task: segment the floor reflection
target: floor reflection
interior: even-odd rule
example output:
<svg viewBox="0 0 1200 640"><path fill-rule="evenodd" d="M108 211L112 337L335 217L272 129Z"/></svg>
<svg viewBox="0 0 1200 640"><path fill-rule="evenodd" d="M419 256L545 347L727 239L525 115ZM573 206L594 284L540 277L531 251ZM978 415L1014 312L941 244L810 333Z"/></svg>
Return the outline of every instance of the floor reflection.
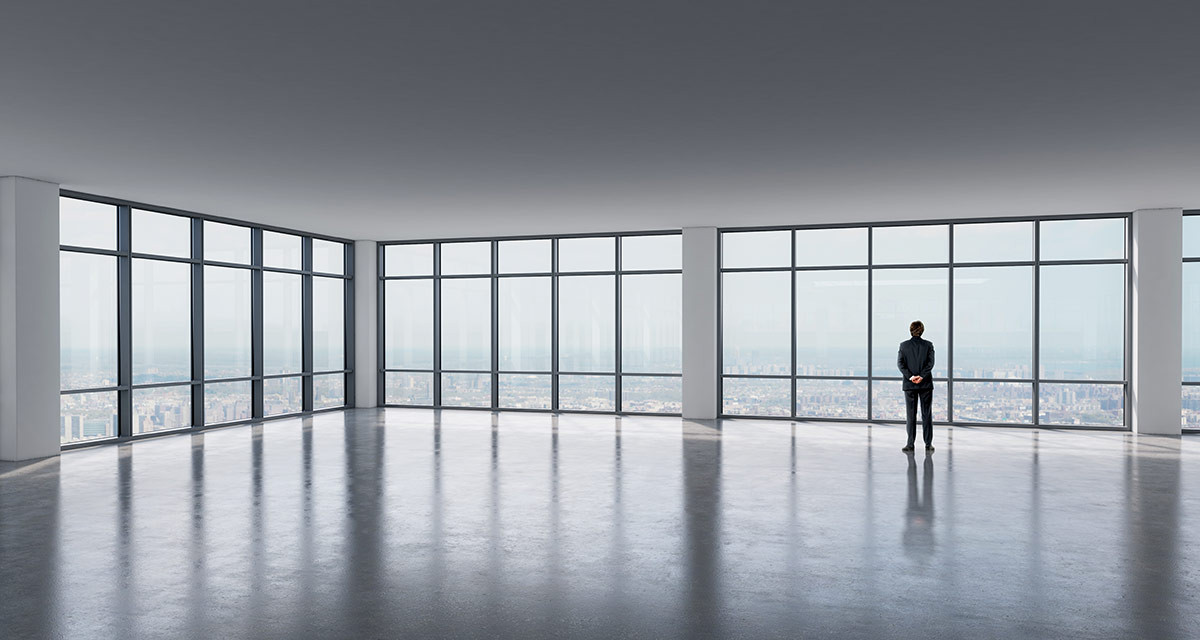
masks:
<svg viewBox="0 0 1200 640"><path fill-rule="evenodd" d="M922 465L922 480L920 490L918 486L918 470L914 452L906 452L908 490L903 543L906 554L925 563L933 556L935 549L934 520L934 496L933 491L934 467L932 454L926 452Z"/></svg>

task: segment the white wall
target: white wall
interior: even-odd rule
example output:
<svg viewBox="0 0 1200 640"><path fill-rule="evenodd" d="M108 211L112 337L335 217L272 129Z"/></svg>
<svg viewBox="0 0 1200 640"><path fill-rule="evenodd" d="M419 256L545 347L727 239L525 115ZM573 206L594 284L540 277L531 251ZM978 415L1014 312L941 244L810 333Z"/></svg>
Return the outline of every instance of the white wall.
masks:
<svg viewBox="0 0 1200 640"><path fill-rule="evenodd" d="M378 406L377 389L378 372L377 351L377 272L377 243L373 241L356 241L355 246L355 268L354 272L355 302L355 406L360 409Z"/></svg>
<svg viewBox="0 0 1200 640"><path fill-rule="evenodd" d="M683 229L683 398L683 417L690 419L715 419L718 414L719 399L717 395L717 333L718 329L717 286L718 269L717 258L717 231L715 227L691 227Z"/></svg>
<svg viewBox="0 0 1200 640"><path fill-rule="evenodd" d="M1181 430L1182 358L1182 209L1145 209L1134 212L1132 222L1133 243L1132 268L1132 367L1130 421L1134 431L1141 434L1179 434Z"/></svg>

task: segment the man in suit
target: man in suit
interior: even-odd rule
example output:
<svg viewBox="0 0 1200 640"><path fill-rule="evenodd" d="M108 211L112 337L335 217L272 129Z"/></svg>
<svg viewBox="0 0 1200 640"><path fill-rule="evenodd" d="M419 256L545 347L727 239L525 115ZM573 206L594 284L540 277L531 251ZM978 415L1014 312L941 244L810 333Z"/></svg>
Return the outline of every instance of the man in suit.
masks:
<svg viewBox="0 0 1200 640"><path fill-rule="evenodd" d="M897 365L904 377L903 386L906 401L907 433L907 445L901 450L911 453L914 449L916 425L916 415L918 400L921 408L923 436L927 454L933 452L932 407L933 386L932 371L935 361L933 344L921 337L924 330L924 324L918 320L910 324L911 339L901 343L899 347Z"/></svg>

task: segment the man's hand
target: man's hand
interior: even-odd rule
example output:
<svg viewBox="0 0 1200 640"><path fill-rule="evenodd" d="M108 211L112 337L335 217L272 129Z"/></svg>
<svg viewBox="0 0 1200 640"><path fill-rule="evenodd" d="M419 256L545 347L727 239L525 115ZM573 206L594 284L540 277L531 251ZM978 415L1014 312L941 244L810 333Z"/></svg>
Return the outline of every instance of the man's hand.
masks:
<svg viewBox="0 0 1200 640"><path fill-rule="evenodd" d="M920 384L923 380L922 376L918 375L913 375L915 376L910 377L910 381L915 384Z"/></svg>

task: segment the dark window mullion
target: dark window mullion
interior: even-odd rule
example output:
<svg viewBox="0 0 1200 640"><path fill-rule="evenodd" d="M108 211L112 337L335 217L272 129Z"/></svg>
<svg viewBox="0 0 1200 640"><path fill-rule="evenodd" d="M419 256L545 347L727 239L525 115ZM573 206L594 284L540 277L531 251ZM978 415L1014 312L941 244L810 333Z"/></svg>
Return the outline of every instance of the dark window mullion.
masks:
<svg viewBox="0 0 1200 640"><path fill-rule="evenodd" d="M302 278L302 367L304 374L302 392L302 411L311 412L314 406L314 380L313 375L314 359L313 330L314 326L313 309L312 244L312 238L304 237L302 241L302 268L306 273Z"/></svg>
<svg viewBox="0 0 1200 640"><path fill-rule="evenodd" d="M251 343L252 353L251 418L260 419L264 416L264 383L262 379L264 372L264 274L260 268L263 262L263 234L261 229L251 228L251 265L256 268L251 271Z"/></svg>
<svg viewBox="0 0 1200 640"><path fill-rule="evenodd" d="M199 262L204 250L203 219L192 219L192 254L195 261L192 265L192 307L191 311L192 357L192 427L201 427L205 424L204 411L204 292L204 265Z"/></svg>
<svg viewBox="0 0 1200 640"><path fill-rule="evenodd" d="M127 206L117 206L117 240L119 255L117 263L118 327L118 385L123 388L118 392L118 437L127 437L132 435L133 420L132 391L129 387L132 383L132 269L131 246L131 209Z"/></svg>

